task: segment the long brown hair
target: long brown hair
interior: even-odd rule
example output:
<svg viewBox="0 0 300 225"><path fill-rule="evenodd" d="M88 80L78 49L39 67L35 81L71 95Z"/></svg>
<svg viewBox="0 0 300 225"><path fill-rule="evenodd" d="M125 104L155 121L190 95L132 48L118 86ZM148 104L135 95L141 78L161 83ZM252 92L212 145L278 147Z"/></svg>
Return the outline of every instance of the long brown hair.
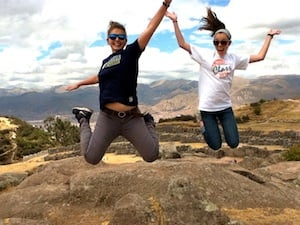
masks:
<svg viewBox="0 0 300 225"><path fill-rule="evenodd" d="M212 11L210 7L207 7L207 17L202 17L200 21L202 24L199 28L199 30L206 30L211 31L211 37L213 37L218 30L222 29L226 29L226 27L224 23L218 19L218 18L215 12ZM227 30L229 34L230 34L228 30Z"/></svg>

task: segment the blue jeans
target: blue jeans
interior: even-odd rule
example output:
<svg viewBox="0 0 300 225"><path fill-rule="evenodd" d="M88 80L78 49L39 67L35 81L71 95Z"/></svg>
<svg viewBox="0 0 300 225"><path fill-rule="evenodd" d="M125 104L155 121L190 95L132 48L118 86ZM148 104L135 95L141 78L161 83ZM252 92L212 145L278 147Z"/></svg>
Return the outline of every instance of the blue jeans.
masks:
<svg viewBox="0 0 300 225"><path fill-rule="evenodd" d="M221 131L220 133L219 122L222 127L225 139L228 145L232 148L236 148L239 144L239 135L237 125L233 111L231 107L220 111L213 112L201 111L200 112L204 126L205 131L203 133L204 138L209 147L213 149L213 150L217 150L221 148L222 144Z"/></svg>

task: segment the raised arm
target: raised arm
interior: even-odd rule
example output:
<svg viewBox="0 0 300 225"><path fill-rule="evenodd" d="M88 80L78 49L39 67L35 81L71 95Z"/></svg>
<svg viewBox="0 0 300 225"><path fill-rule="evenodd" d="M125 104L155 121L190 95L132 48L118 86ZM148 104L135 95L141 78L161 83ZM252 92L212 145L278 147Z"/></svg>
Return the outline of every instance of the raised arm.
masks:
<svg viewBox="0 0 300 225"><path fill-rule="evenodd" d="M281 33L281 30L275 29L271 29L266 36L265 40L261 49L258 54L254 55L250 55L250 59L249 63L257 62L260 61L264 60L265 57L269 48L271 41L273 38L273 36L278 35Z"/></svg>
<svg viewBox="0 0 300 225"><path fill-rule="evenodd" d="M190 45L189 43L185 42L184 38L180 30L177 19L177 15L174 12L172 13L168 11L165 14L165 16L171 19L173 23L174 27L174 29L177 40L179 47L180 47L189 52L189 54L191 54L191 50Z"/></svg>
<svg viewBox="0 0 300 225"><path fill-rule="evenodd" d="M93 75L83 80L78 82L78 83L71 84L65 87L66 92L67 91L71 91L77 89L82 86L86 85L90 85L94 84L99 83L98 76L99 75Z"/></svg>
<svg viewBox="0 0 300 225"><path fill-rule="evenodd" d="M168 7L170 6L172 0L164 0L163 4L161 5L159 9L154 16L150 21L147 27L140 35L138 39L138 42L141 49L145 49L146 46L150 40L153 34L162 20Z"/></svg>

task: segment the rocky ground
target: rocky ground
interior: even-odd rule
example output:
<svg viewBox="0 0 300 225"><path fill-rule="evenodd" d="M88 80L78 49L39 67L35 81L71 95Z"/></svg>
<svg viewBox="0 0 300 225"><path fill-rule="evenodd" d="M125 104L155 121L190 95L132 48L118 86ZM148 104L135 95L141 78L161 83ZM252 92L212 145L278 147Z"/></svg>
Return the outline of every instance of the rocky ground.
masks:
<svg viewBox="0 0 300 225"><path fill-rule="evenodd" d="M197 126L180 126L176 123L169 127L162 124L157 126L161 139L160 159L152 163L143 162L131 144L120 138L111 145L102 162L95 166L87 164L79 154L78 145L66 148L54 148L25 160L32 165L23 170L4 170L4 166L0 166L0 224L25 225L154 225L300 225L300 163L296 161L284 161L281 156L288 145L297 142L299 136L289 133L273 132L269 134L255 133L253 131L241 132L243 142L238 149L231 150L227 148L225 144L221 151L215 152L207 148L201 136ZM268 145L255 145L250 143L268 143ZM125 161L119 161L114 157L120 157Z"/></svg>
<svg viewBox="0 0 300 225"><path fill-rule="evenodd" d="M139 162L115 164L103 162L95 166L88 165L80 156L68 158L50 162L31 171L1 174L1 180L11 178L22 180L18 185L12 185L0 193L0 200L1 208L0 217L3 224L53 224L58 225L63 224L74 225L80 224L89 225L120 224L124 225L140 224L167 224L216 225L220 224L283 225L291 224L296 225L300 224L300 205L299 178L300 164L296 162L279 162L272 164L270 158L264 160L255 158L244 160L239 158L223 157L219 159L201 153L189 154L176 159L162 159L152 163ZM253 162L261 166L254 169L246 169Z"/></svg>

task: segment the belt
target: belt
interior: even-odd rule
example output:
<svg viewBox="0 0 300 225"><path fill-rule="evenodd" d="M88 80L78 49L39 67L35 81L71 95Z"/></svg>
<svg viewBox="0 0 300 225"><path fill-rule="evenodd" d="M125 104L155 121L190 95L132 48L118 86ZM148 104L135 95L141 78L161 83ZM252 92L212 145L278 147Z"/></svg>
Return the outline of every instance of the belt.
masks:
<svg viewBox="0 0 300 225"><path fill-rule="evenodd" d="M121 112L113 110L106 108L105 107L102 111L110 115L111 115L121 118L121 119L126 117L129 116L133 115L138 116L143 116L143 115L137 107L133 109L128 111L121 111Z"/></svg>

